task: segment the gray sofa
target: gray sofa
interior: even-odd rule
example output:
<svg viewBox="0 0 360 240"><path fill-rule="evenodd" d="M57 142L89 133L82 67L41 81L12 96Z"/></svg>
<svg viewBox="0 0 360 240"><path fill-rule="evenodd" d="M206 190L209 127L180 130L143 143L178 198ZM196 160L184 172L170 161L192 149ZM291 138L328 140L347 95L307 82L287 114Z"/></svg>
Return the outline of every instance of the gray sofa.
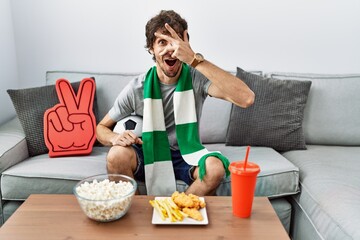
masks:
<svg viewBox="0 0 360 240"><path fill-rule="evenodd" d="M360 75L329 75L268 73L264 76L287 80L306 80L312 82L305 109L302 127L306 142L306 150L277 151L267 146L252 146L249 160L260 165L261 171L258 177L255 196L268 196L274 208L285 228L293 239L359 239L360 235L358 214L360 210L358 203L360 199L360 164L358 160L360 151L360 113L358 92L360 91ZM106 172L105 159L108 147L95 146L91 155L71 157L49 158L47 153L29 157L28 147L24 131L17 116L14 119L0 126L1 216L0 221L5 222L29 195L35 193L58 193L71 194L73 186L82 178ZM228 126L232 116L232 105L228 102L208 97L205 103L200 125L201 139L208 149L220 151L232 161L242 160L245 154L246 146L231 146L227 144ZM120 74L53 71L46 73L46 85L53 85L58 78L65 78L74 83L86 77L96 77L97 108L97 116L104 116L118 94L128 81L139 74ZM230 178L225 178L217 190L217 195L231 195ZM187 187L183 182L177 181L178 191L183 191ZM143 183L139 183L140 192L145 194L146 190ZM262 75L261 71L254 74Z"/></svg>

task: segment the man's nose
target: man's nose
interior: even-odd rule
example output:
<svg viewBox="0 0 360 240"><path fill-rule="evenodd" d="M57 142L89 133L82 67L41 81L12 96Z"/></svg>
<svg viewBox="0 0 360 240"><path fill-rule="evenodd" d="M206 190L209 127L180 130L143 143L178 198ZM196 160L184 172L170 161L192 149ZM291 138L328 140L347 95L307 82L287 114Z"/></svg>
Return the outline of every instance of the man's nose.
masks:
<svg viewBox="0 0 360 240"><path fill-rule="evenodd" d="M168 57L169 55L171 57L174 52L172 49L171 51L168 51L163 55L166 56Z"/></svg>

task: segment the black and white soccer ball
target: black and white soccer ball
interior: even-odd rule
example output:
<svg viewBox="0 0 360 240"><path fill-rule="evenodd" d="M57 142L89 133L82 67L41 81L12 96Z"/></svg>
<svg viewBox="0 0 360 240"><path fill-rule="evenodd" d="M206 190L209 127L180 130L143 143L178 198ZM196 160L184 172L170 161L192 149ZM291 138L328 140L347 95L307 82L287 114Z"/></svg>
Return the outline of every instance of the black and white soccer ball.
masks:
<svg viewBox="0 0 360 240"><path fill-rule="evenodd" d="M117 123L114 128L113 131L117 133L121 133L125 131L126 130L130 130L135 133L138 137L141 137L142 135L142 128L143 122L142 117L136 115L132 115L127 117L126 117L117 122Z"/></svg>

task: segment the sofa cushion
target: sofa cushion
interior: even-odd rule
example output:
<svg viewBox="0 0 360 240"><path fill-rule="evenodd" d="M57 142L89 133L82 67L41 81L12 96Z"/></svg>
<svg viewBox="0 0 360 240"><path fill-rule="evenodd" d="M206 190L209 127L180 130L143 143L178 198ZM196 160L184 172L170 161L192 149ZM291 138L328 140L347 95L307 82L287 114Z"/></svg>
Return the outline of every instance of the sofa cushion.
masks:
<svg viewBox="0 0 360 240"><path fill-rule="evenodd" d="M307 151L292 151L282 154L293 163L300 168L300 183L301 193L293 197L293 199L312 223L314 227L323 239L360 239L360 220L359 216L360 210L360 179L359 175L360 171L360 164L359 160L360 152L360 147L344 146L332 146L308 145Z"/></svg>
<svg viewBox="0 0 360 240"><path fill-rule="evenodd" d="M230 118L231 107L231 103L227 101L216 98L211 97L207 97L204 103L202 115L199 126L201 141L204 143L224 143L226 139L226 135L228 127L228 123Z"/></svg>
<svg viewBox="0 0 360 240"><path fill-rule="evenodd" d="M305 140L302 128L303 115L309 90L311 85L311 81L289 81L263 77L255 75L238 68L237 76L245 82L255 93L255 101L253 105L246 109L233 105L226 140L226 145L235 145L242 146L246 145L271 147L278 151L285 151L295 149L306 149Z"/></svg>
<svg viewBox="0 0 360 240"><path fill-rule="evenodd" d="M257 180L255 194L257 196L277 197L295 194L299 192L298 180L299 178L299 169L280 154L272 148L264 147L252 147L249 156L248 161L257 163L260 167L261 171L258 175ZM246 151L246 147L230 146L226 146L223 144L205 144L206 148L211 151L219 151L230 160L230 162L242 160L244 159ZM230 185L231 177L227 177L217 190L217 195L231 195L231 190Z"/></svg>
<svg viewBox="0 0 360 240"><path fill-rule="evenodd" d="M63 193L71 194L73 188L78 181L88 176L106 173L106 155L109 149L106 147L94 147L92 154L85 157L66 157L49 159L48 154L39 155L28 159L8 169L2 173L1 182L1 187L3 200L24 200L31 194L36 193L40 194ZM270 148L254 147L251 151L249 160L255 162L260 165L261 171L258 177L256 192L256 196L281 196L293 194L298 192L298 169L278 153ZM210 150L219 150L232 161L241 159L245 154L245 147L225 147L224 144L211 144L205 146ZM231 195L230 183L231 177L224 179L217 190L217 195ZM183 181L177 181L177 189L184 192L188 186ZM139 190L141 194L146 194L145 183L139 182Z"/></svg>
<svg viewBox="0 0 360 240"><path fill-rule="evenodd" d="M21 124L25 133L28 147L29 156L35 156L41 154L47 153L48 149L45 144L44 137L44 115L45 111L59 103L59 100L56 92L55 85L50 85L46 86L14 90L12 89L6 90L10 96ZM95 93L93 108L95 118L98 119L97 97ZM80 84L80 82L75 82L71 84L76 94Z"/></svg>
<svg viewBox="0 0 360 240"><path fill-rule="evenodd" d="M95 175L106 173L106 156L109 149L108 147L94 147L91 154L85 157L73 156L49 159L47 154L38 155L30 158L10 168L2 173L1 180L1 191L3 200L7 200L24 201L31 194L72 194L73 188L78 181L84 178ZM186 191L187 185L182 181L177 181L177 189L180 191ZM146 188L144 182L138 182L138 186L140 194L146 194Z"/></svg>
<svg viewBox="0 0 360 240"><path fill-rule="evenodd" d="M284 198L271 198L270 200L271 204L284 227L288 234L290 233L291 218L292 212L292 208L291 204L287 201L287 197L282 197Z"/></svg>
<svg viewBox="0 0 360 240"><path fill-rule="evenodd" d="M220 99L212 97L207 97L204 103L203 107L202 116L200 122L200 135L202 143L224 143L226 140L226 136L228 128L228 124L230 119L231 108L232 104L230 102ZM263 72L259 71L249 71L252 73L261 76ZM236 72L229 72L235 76ZM216 121L213 121L215 117Z"/></svg>
<svg viewBox="0 0 360 240"><path fill-rule="evenodd" d="M65 193L70 194L72 193L72 189L78 181L86 177L99 174L106 173L106 155L109 149L106 147L94 147L91 155L82 157L77 156L73 156L49 159L48 155L44 154L29 158L3 172L1 179L1 186L2 196L4 200L24 200L31 194L39 194L43 193L47 194L56 193Z"/></svg>
<svg viewBox="0 0 360 240"><path fill-rule="evenodd" d="M312 83L307 103L305 108L303 126L304 133L307 144L332 145L360 145L360 130L359 126L360 118L360 107L354 107L360 105L360 96L359 92L360 86L360 74L334 75L312 74L280 73L270 73L266 76L282 79L297 80L303 80L312 81Z"/></svg>
<svg viewBox="0 0 360 240"><path fill-rule="evenodd" d="M27 145L24 132L23 131L19 120L16 116L15 118L4 124L0 126L0 173L1 173L8 168L20 162L29 157L28 152Z"/></svg>

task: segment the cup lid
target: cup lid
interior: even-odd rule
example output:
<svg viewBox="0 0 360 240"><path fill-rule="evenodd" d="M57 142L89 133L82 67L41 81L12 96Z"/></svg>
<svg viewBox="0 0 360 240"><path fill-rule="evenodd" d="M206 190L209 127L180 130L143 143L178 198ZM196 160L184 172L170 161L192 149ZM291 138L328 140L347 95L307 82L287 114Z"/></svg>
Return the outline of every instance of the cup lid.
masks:
<svg viewBox="0 0 360 240"><path fill-rule="evenodd" d="M251 162L247 162L246 169L244 169L244 161L239 161L235 162L231 162L229 168L230 172L237 174L244 174L242 175L250 174L248 175L258 174L260 171L260 167L255 163Z"/></svg>

